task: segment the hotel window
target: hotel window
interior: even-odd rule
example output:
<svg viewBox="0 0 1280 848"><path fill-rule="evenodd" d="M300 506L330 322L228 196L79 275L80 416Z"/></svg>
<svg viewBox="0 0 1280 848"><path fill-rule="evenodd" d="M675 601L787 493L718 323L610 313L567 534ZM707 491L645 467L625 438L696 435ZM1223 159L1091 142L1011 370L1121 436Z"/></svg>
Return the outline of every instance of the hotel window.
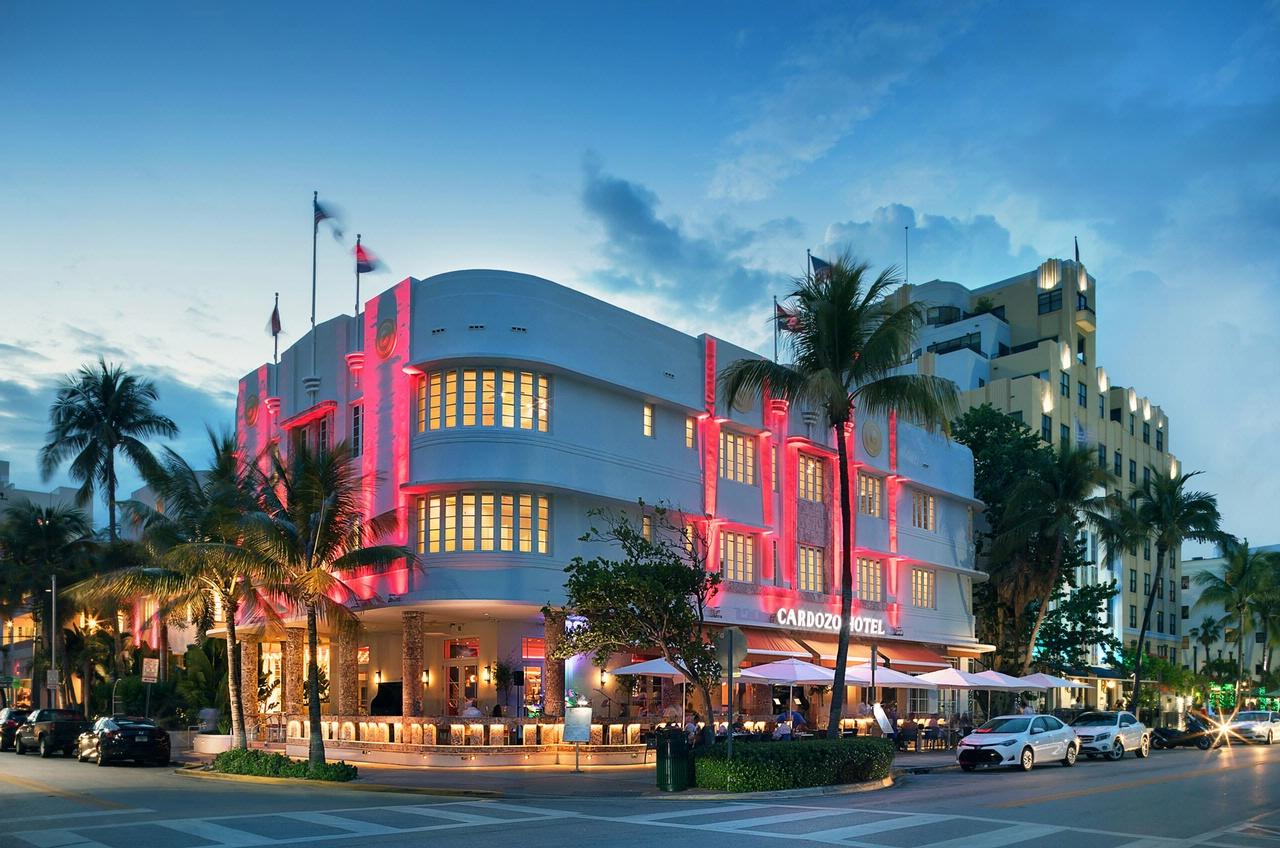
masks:
<svg viewBox="0 0 1280 848"><path fill-rule="evenodd" d="M1136 461L1131 459L1129 462L1129 472L1128 477L1130 483L1136 483L1137 479L1137 466Z"/></svg>
<svg viewBox="0 0 1280 848"><path fill-rule="evenodd" d="M798 496L802 499L813 502L824 502L824 464L821 459L801 453L799 459L799 487Z"/></svg>
<svg viewBox="0 0 1280 848"><path fill-rule="evenodd" d="M1164 632L1164 611L1157 611L1157 617L1156 632Z"/></svg>
<svg viewBox="0 0 1280 848"><path fill-rule="evenodd" d="M932 609L936 608L935 576L933 571L920 568L912 568L912 603L916 608Z"/></svg>
<svg viewBox="0 0 1280 848"><path fill-rule="evenodd" d="M685 427L685 447L692 449L695 445L695 426L696 419L691 416L686 416Z"/></svg>
<svg viewBox="0 0 1280 848"><path fill-rule="evenodd" d="M476 370L467 369L462 371L462 382L463 386L462 395L462 426L475 426L477 419L477 382L478 374Z"/></svg>
<svg viewBox="0 0 1280 848"><path fill-rule="evenodd" d="M1144 487L1150 484L1151 478L1151 468L1148 466L1143 468L1143 483Z"/></svg>
<svg viewBox="0 0 1280 848"><path fill-rule="evenodd" d="M481 425L488 427L494 426L495 418L497 393L496 374L495 370L483 370L481 374Z"/></svg>
<svg viewBox="0 0 1280 848"><path fill-rule="evenodd" d="M1144 420L1142 427L1142 440L1144 444L1150 444L1151 430L1150 423Z"/></svg>
<svg viewBox="0 0 1280 848"><path fill-rule="evenodd" d="M1189 590L1190 584L1190 577L1187 575L1183 575L1181 578L1181 584L1180 582L1181 589L1185 590Z"/></svg>
<svg viewBox="0 0 1280 848"><path fill-rule="evenodd" d="M1107 449L1105 445L1099 443L1097 450L1098 464L1100 468L1105 470L1107 466Z"/></svg>
<svg viewBox="0 0 1280 848"><path fill-rule="evenodd" d="M1151 556L1151 543L1149 538L1143 540L1143 559L1150 562Z"/></svg>
<svg viewBox="0 0 1280 848"><path fill-rule="evenodd" d="M1060 424L1060 444L1064 446L1070 444L1070 427L1066 424Z"/></svg>
<svg viewBox="0 0 1280 848"><path fill-rule="evenodd" d="M1129 569L1129 592L1137 592L1137 574L1136 569Z"/></svg>
<svg viewBox="0 0 1280 848"><path fill-rule="evenodd" d="M350 424L351 430L350 439L352 455L355 457L361 456L362 452L363 418L363 409L362 404L356 404L351 407L351 419Z"/></svg>
<svg viewBox="0 0 1280 848"><path fill-rule="evenodd" d="M523 371L520 374L520 429L533 429L535 416L534 373Z"/></svg>
<svg viewBox="0 0 1280 848"><path fill-rule="evenodd" d="M428 496L418 499L418 524L417 533L419 553L425 548L433 553L464 551L512 551L518 545L519 552L549 554L550 498L526 493L509 494L464 492Z"/></svg>
<svg viewBox="0 0 1280 848"><path fill-rule="evenodd" d="M652 404L646 403L643 405L642 432L643 436L651 438L654 436L654 408Z"/></svg>
<svg viewBox="0 0 1280 848"><path fill-rule="evenodd" d="M913 492L913 515L912 519L914 527L932 532L936 529L935 522L935 499L933 495L921 492Z"/></svg>
<svg viewBox="0 0 1280 848"><path fill-rule="evenodd" d="M1052 420L1050 416L1046 415L1042 415L1041 424L1041 439L1047 443L1052 443L1051 433L1052 435Z"/></svg>
<svg viewBox="0 0 1280 848"><path fill-rule="evenodd" d="M1132 628L1137 626L1137 609L1136 605L1129 605L1128 622L1128 626Z"/></svg>
<svg viewBox="0 0 1280 848"><path fill-rule="evenodd" d="M1088 392L1086 383L1078 382L1077 389L1077 397L1078 405L1087 409L1087 398Z"/></svg>
<svg viewBox="0 0 1280 848"><path fill-rule="evenodd" d="M1115 451L1113 457L1113 472L1116 477L1119 477L1122 473L1122 455L1120 451Z"/></svg>
<svg viewBox="0 0 1280 848"><path fill-rule="evenodd" d="M449 371L444 373L444 410L444 427L452 428L457 426L457 386L458 380L456 371Z"/></svg>
<svg viewBox="0 0 1280 848"><path fill-rule="evenodd" d="M882 563L878 560L864 557L858 557L857 564L858 596L861 600L879 602L884 600Z"/></svg>
<svg viewBox="0 0 1280 848"><path fill-rule="evenodd" d="M502 411L501 420L503 428L514 428L516 417L516 376L514 371L504 370L501 374L501 398Z"/></svg>
<svg viewBox="0 0 1280 848"><path fill-rule="evenodd" d="M877 476L858 473L858 511L863 514L877 518L882 517L882 504L883 480Z"/></svg>
<svg viewBox="0 0 1280 848"><path fill-rule="evenodd" d="M428 405L427 401L428 393L428 379L425 375L417 379L416 384L416 429L418 433L425 432L427 425L427 415Z"/></svg>
<svg viewBox="0 0 1280 848"><path fill-rule="evenodd" d="M1165 598L1164 585L1164 580L1159 580L1156 584L1158 598L1163 600Z"/></svg>
<svg viewBox="0 0 1280 848"><path fill-rule="evenodd" d="M1131 413L1129 416L1129 432L1131 436L1135 435L1135 415Z"/></svg>
<svg viewBox="0 0 1280 848"><path fill-rule="evenodd" d="M645 541L652 542L653 538L652 527L652 519L650 515L644 513L641 520L642 528L642 535Z"/></svg>
<svg viewBox="0 0 1280 848"><path fill-rule="evenodd" d="M1158 452L1164 452L1164 431L1158 428L1155 435L1155 447Z"/></svg>
<svg viewBox="0 0 1280 848"><path fill-rule="evenodd" d="M1047 292L1043 292L1038 295L1038 314L1042 315L1061 310L1062 306L1063 290L1060 288Z"/></svg>
<svg viewBox="0 0 1280 848"><path fill-rule="evenodd" d="M1100 419L1105 419L1105 396L1099 393L1098 398L1098 415Z"/></svg>
<svg viewBox="0 0 1280 848"><path fill-rule="evenodd" d="M418 382L418 432L458 427L479 426L548 431L549 378L545 375L523 370L469 369L431 372Z"/></svg>
<svg viewBox="0 0 1280 848"><path fill-rule="evenodd" d="M800 545L799 552L797 573L799 590L818 593L825 592L824 567L824 552L822 548L804 545Z"/></svg>
<svg viewBox="0 0 1280 848"><path fill-rule="evenodd" d="M746 534L728 531L723 531L720 536L721 570L724 578L731 581L749 583L754 582L754 538Z"/></svg>
<svg viewBox="0 0 1280 848"><path fill-rule="evenodd" d="M323 415L318 422L317 431L317 451L327 451L331 446L332 415Z"/></svg>
<svg viewBox="0 0 1280 848"><path fill-rule="evenodd" d="M749 485L755 485L755 439L749 436L722 430L720 442L720 477Z"/></svg>
<svg viewBox="0 0 1280 848"><path fill-rule="evenodd" d="M1151 587L1151 575L1149 572L1143 574L1143 595L1147 597L1150 593Z"/></svg>
<svg viewBox="0 0 1280 848"><path fill-rule="evenodd" d="M1060 393L1062 397L1069 398L1070 396L1070 376L1068 372L1063 371L1060 376Z"/></svg>

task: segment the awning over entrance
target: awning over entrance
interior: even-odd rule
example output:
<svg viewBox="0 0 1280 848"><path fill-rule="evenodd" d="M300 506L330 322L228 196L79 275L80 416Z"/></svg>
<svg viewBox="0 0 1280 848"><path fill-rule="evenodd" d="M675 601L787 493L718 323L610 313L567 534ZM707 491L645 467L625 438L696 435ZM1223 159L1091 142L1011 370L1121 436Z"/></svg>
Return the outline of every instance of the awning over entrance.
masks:
<svg viewBox="0 0 1280 848"><path fill-rule="evenodd" d="M807 660L812 656L799 641L786 636L752 628L742 628L746 637L749 657L755 656L763 658L788 657L803 659Z"/></svg>
<svg viewBox="0 0 1280 848"><path fill-rule="evenodd" d="M881 665L887 659L892 667L907 672L922 672L951 667L951 663L944 657L920 645L898 643L886 644L877 644ZM836 641L809 637L804 637L801 641L823 660L834 662L838 646ZM848 665L856 665L870 662L870 646L851 643L848 650Z"/></svg>

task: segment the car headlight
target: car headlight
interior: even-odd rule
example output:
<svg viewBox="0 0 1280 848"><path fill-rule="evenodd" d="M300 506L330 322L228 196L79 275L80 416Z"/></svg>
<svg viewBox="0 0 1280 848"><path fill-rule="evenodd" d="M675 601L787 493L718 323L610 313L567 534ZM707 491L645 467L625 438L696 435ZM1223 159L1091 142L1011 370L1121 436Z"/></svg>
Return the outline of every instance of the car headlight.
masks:
<svg viewBox="0 0 1280 848"><path fill-rule="evenodd" d="M1095 734L1094 739L1096 741L1101 741L1106 739L1111 736L1111 731L1103 731Z"/></svg>
<svg viewBox="0 0 1280 848"><path fill-rule="evenodd" d="M1014 739L1011 739L1000 743L1002 747L1007 747L1012 746L1016 744L1018 740Z"/></svg>

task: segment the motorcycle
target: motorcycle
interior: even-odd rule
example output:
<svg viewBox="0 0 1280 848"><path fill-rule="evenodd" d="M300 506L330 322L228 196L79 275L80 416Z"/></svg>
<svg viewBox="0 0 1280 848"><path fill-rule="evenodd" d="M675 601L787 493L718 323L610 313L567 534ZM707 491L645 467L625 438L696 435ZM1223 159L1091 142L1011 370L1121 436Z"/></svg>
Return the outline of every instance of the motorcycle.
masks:
<svg viewBox="0 0 1280 848"><path fill-rule="evenodd" d="M1206 751L1223 744L1223 737L1219 730L1212 727L1195 714L1189 713L1185 717L1186 729L1182 730L1171 728L1153 728L1151 738L1152 747L1159 749L1171 749L1177 747L1193 747Z"/></svg>

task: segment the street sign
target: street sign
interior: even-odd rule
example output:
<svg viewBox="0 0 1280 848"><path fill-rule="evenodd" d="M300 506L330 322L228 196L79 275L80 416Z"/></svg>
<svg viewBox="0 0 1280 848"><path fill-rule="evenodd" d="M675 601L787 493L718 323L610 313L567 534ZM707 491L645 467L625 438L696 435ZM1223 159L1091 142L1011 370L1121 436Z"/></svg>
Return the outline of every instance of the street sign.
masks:
<svg viewBox="0 0 1280 848"><path fill-rule="evenodd" d="M59 675L57 669L51 669L46 672L46 687L51 690L59 688Z"/></svg>
<svg viewBox="0 0 1280 848"><path fill-rule="evenodd" d="M571 707L566 710L563 741L567 743L589 743L592 723L592 707Z"/></svg>
<svg viewBox="0 0 1280 848"><path fill-rule="evenodd" d="M147 683L154 683L158 681L159 662L159 658L143 658L142 663L142 682Z"/></svg>
<svg viewBox="0 0 1280 848"><path fill-rule="evenodd" d="M742 631L737 627L725 627L713 639L717 652L717 658L721 666L721 674L727 674L731 668L736 670L746 658L747 652L747 640Z"/></svg>

